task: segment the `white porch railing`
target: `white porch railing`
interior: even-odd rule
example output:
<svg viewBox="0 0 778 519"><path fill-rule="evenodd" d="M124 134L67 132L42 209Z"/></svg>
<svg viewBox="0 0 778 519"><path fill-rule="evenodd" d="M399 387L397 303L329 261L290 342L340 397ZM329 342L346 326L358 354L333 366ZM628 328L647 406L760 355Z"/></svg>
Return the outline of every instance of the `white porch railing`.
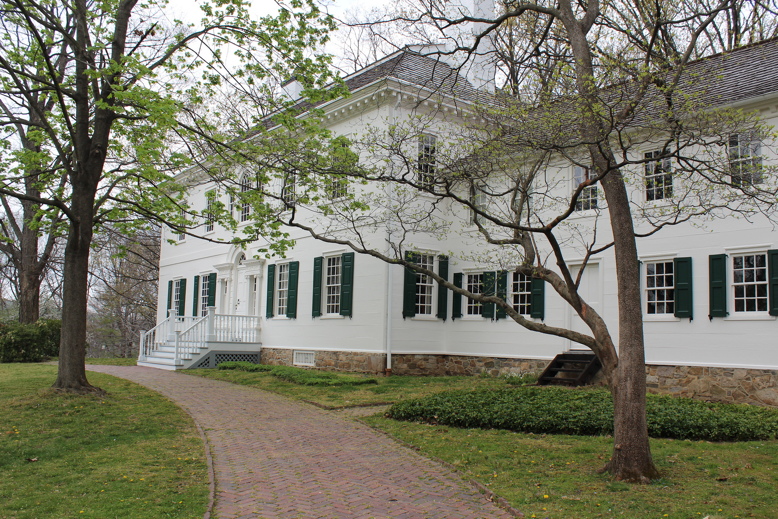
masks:
<svg viewBox="0 0 778 519"><path fill-rule="evenodd" d="M175 365L183 358L191 359L193 355L199 354L201 349L209 347L209 343L234 343L238 342L247 343L259 343L259 335L258 331L259 320L257 316L215 314L215 307L208 307L207 314L202 317L179 317L171 309L169 317L149 331L141 331L140 336L139 361L142 361L163 348L173 348L173 356Z"/></svg>

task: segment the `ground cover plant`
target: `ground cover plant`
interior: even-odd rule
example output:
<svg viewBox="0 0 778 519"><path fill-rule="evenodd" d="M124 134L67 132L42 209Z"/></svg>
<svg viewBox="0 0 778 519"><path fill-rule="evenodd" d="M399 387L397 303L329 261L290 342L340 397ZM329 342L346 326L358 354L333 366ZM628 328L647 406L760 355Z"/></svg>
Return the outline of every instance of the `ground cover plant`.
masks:
<svg viewBox="0 0 778 519"><path fill-rule="evenodd" d="M0 364L0 513L0 517L12 519L69 518L115 518L130 519L203 517L208 501L208 478L202 441L189 417L169 401L155 393L130 382L97 373L90 374L90 378L108 392L105 396L60 394L49 389L56 372L56 366L39 364Z"/></svg>
<svg viewBox="0 0 778 519"><path fill-rule="evenodd" d="M398 419L470 428L492 428L526 432L589 435L613 434L613 403L610 393L603 388L574 389L559 387L534 387L526 386L507 389L489 389L446 392L397 403L389 409L387 416ZM648 429L650 437L718 441L733 441L775 439L778 435L778 410L746 405L710 403L690 399L650 394L647 398Z"/></svg>
<svg viewBox="0 0 778 519"><path fill-rule="evenodd" d="M327 371L306 369L289 366L277 366L257 364L246 362L234 361L221 363L217 366L219 370L234 370L252 372L267 372L278 378L298 385L309 386L327 386L331 387L342 386L354 386L378 383L376 379L371 377L363 377L345 376L332 372Z"/></svg>
<svg viewBox="0 0 778 519"><path fill-rule="evenodd" d="M651 450L662 478L647 485L636 485L613 481L611 475L598 473L610 456L612 438L605 436L583 436L521 433L504 430L470 429L399 421L377 415L363 419L369 424L404 442L417 447L422 454L445 461L460 471L464 477L477 481L504 498L526 518L567 519L619 518L632 519L736 519L741 518L774 519L776 515L775 489L778 484L778 440L721 443L683 440L651 439Z"/></svg>
<svg viewBox="0 0 778 519"><path fill-rule="evenodd" d="M88 365L112 365L129 366L133 366L137 364L137 359L135 358L106 357L101 357L99 358L87 358L84 362Z"/></svg>
<svg viewBox="0 0 778 519"><path fill-rule="evenodd" d="M407 398L415 398L448 390L474 388L502 388L511 385L534 382L533 376L503 376L499 377L483 376L454 376L426 377L393 375L389 377L352 373L336 372L339 377L356 380L373 379L377 382L364 385L316 386L303 386L275 376L268 371L249 371L209 369L190 369L181 373L230 382L266 390L326 407L347 407L391 404ZM302 370L316 373L320 370ZM266 368L254 368L261 370Z"/></svg>

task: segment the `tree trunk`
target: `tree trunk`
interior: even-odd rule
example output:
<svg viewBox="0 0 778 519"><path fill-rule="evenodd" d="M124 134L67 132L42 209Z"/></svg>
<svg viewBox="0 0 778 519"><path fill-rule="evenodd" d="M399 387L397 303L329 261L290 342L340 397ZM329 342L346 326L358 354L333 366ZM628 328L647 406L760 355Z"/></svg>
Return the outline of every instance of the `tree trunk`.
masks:
<svg viewBox="0 0 778 519"><path fill-rule="evenodd" d="M617 479L634 482L647 482L660 476L651 456L646 417L646 384L644 342L640 293L640 274L631 211L624 181L620 171L614 170L601 180L607 201L613 235L616 267L619 317L619 353L618 374L615 386L611 387L614 403L614 448L612 458L605 468ZM607 166L607 161L604 157L598 168Z"/></svg>
<svg viewBox="0 0 778 519"><path fill-rule="evenodd" d="M40 317L40 296L41 270L38 255L38 232L33 226L33 222L36 217L34 204L28 201L23 201L23 214L22 231L20 239L20 250L19 261L16 267L19 277L19 323L35 323ZM38 192L36 190L31 193L37 196ZM28 188L28 192L33 191Z"/></svg>
<svg viewBox="0 0 778 519"><path fill-rule="evenodd" d="M64 258L62 327L59 354L58 376L52 387L61 390L82 393L103 391L87 382L85 366L86 348L86 327L89 259L93 230L92 222L95 190L89 181L73 182L72 211Z"/></svg>

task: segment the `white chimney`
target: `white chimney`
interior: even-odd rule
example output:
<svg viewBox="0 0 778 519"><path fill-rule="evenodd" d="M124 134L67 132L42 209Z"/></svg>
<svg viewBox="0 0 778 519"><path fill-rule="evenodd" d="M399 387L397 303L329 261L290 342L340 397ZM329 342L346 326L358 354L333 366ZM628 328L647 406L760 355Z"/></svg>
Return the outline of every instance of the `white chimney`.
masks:
<svg viewBox="0 0 778 519"><path fill-rule="evenodd" d="M494 43L490 34L480 40L477 47L472 54L468 57L466 52L460 51L450 56L446 61L455 68L461 66L460 71L475 88L493 93L495 89L496 57ZM493 19L495 10L494 0L449 0L445 6L445 12L446 18L452 20L468 16L476 18ZM482 33L490 25L483 22L468 22L446 29L446 49L451 51L458 47L469 48L475 44L475 36Z"/></svg>

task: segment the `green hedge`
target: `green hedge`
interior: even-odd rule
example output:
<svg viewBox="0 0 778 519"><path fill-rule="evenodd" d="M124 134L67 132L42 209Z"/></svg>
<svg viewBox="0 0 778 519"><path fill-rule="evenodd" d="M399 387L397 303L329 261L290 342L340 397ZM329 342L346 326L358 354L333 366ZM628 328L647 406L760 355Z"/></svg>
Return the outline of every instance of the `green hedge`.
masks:
<svg viewBox="0 0 778 519"><path fill-rule="evenodd" d="M60 320L40 320L35 323L25 325L15 321L0 323L0 362L6 363L11 362L39 362L49 357L57 356L59 348L61 324Z"/></svg>
<svg viewBox="0 0 778 519"><path fill-rule="evenodd" d="M269 372L274 376L278 378L295 384L309 386L352 386L370 384L376 384L379 382L374 378L361 378L347 377L330 372L286 366L274 366L258 364L254 364L249 362L223 362L216 367L219 369L225 369L238 370L252 372Z"/></svg>
<svg viewBox="0 0 778 519"><path fill-rule="evenodd" d="M418 421L467 428L492 428L537 433L588 435L604 435L613 433L613 403L609 392L601 389L586 389L580 390L552 387L519 387L509 389L448 392L395 404L388 410L388 416L399 420ZM648 394L647 411L649 435L653 437L716 441L738 441L772 439L778 437L778 410L746 405L707 403L695 400Z"/></svg>

